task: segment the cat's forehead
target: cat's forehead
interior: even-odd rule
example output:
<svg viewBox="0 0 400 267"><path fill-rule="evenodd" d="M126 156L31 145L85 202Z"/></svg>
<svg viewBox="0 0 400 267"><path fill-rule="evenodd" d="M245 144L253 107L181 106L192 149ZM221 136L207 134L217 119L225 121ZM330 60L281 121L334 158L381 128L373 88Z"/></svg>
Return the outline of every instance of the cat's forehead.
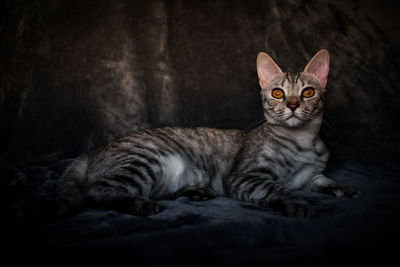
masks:
<svg viewBox="0 0 400 267"><path fill-rule="evenodd" d="M315 85L316 84L316 80L311 76L307 73L301 72L296 72L292 73L288 72L289 73L284 73L277 75L271 80L269 88L273 88L277 87L281 88L302 87Z"/></svg>

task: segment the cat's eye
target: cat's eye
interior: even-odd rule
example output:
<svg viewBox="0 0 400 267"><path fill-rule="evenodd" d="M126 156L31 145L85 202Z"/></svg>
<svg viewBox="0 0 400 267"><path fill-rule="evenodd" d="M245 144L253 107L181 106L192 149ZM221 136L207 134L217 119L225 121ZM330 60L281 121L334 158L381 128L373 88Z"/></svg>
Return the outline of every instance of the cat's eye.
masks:
<svg viewBox="0 0 400 267"><path fill-rule="evenodd" d="M273 97L279 99L283 98L285 94L284 94L283 90L276 88L274 89L273 89L271 94L272 94Z"/></svg>
<svg viewBox="0 0 400 267"><path fill-rule="evenodd" d="M315 90L312 88L307 88L303 90L302 95L303 97L308 98L309 98L315 95Z"/></svg>

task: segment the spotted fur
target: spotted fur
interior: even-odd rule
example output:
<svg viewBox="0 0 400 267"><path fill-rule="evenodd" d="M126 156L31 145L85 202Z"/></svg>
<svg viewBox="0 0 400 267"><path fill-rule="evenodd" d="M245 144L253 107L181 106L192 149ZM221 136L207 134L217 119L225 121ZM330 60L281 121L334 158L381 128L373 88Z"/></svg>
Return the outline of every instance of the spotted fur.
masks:
<svg viewBox="0 0 400 267"><path fill-rule="evenodd" d="M147 129L134 132L127 136L112 142L103 148L77 159L66 171L56 185L57 199L61 205L60 213L64 215L82 209L84 203L90 206L121 211L144 216L158 213L161 209L155 200L175 198L182 195L188 195L198 200L219 196L225 196L266 206L280 211L289 216L309 216L312 208L306 201L293 195L291 190L309 190L337 195L355 197L359 195L357 190L334 181L321 174L326 164L329 153L318 134L322 120L322 114L326 81L329 67L329 55L326 50L322 50L313 57L302 73L284 73L266 53L260 53L257 62L257 68L260 81L262 100L266 122L249 132L208 128L165 128ZM311 88L316 91L313 97L306 98L301 95L305 88ZM271 93L274 89L282 90L285 96L280 99L274 98Z"/></svg>

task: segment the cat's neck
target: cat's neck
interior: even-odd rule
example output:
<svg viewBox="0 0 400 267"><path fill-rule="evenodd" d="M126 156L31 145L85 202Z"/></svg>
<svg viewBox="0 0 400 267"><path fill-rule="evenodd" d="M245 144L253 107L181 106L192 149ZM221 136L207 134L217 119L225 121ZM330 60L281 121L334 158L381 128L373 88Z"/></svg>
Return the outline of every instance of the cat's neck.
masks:
<svg viewBox="0 0 400 267"><path fill-rule="evenodd" d="M294 128L290 128L282 126L276 125L268 125L269 130L275 135L278 135L287 138L289 138L294 141L298 144L305 147L313 145L319 138L319 133L322 122L322 113L317 117L300 127Z"/></svg>

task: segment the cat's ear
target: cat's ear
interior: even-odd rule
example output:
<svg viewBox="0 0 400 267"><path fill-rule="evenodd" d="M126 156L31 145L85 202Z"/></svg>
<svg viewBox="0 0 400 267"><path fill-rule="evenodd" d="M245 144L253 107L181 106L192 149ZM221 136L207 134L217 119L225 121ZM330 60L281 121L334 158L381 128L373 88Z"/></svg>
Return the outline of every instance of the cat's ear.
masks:
<svg viewBox="0 0 400 267"><path fill-rule="evenodd" d="M282 73L282 71L274 61L268 54L261 52L258 54L257 61L257 70L259 79L259 83L262 89L265 89L271 79L272 78L278 74Z"/></svg>
<svg viewBox="0 0 400 267"><path fill-rule="evenodd" d="M320 84L322 88L325 88L327 82L328 76L330 59L328 51L324 49L322 49L314 55L314 56L307 65L304 70L304 72L307 72L312 74L316 77Z"/></svg>

